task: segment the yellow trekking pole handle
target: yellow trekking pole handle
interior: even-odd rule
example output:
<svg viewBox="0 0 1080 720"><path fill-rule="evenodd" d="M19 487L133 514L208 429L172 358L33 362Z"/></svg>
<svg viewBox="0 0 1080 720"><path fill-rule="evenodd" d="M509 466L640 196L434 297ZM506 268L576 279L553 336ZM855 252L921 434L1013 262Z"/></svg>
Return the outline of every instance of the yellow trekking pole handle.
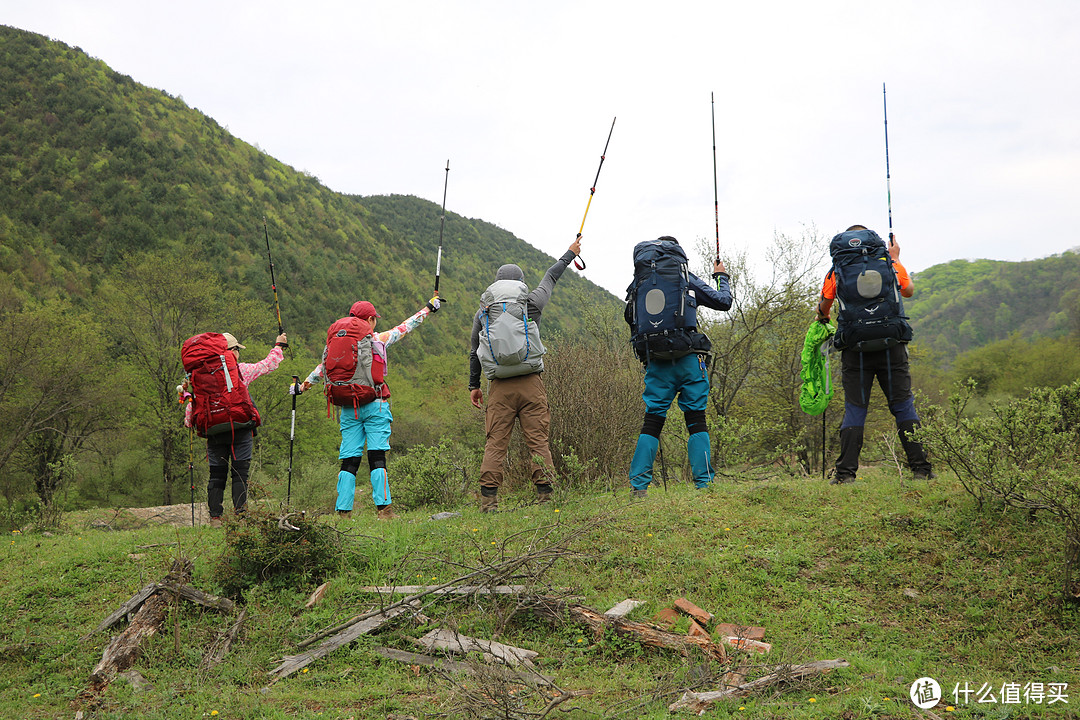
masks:
<svg viewBox="0 0 1080 720"><path fill-rule="evenodd" d="M613 122L606 141L604 150L601 156L599 165L596 176L590 190L590 194L581 225L575 239L580 240L591 203L592 198L595 193L598 180L610 141L616 118L613 118ZM583 260L578 256L574 258L574 265L579 270L584 270L586 266Z"/></svg>

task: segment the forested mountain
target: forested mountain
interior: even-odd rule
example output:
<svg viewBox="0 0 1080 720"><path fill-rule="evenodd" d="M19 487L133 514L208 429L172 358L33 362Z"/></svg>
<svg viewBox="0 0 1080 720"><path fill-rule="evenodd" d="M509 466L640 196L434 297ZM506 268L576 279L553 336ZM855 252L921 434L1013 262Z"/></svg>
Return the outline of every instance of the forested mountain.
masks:
<svg viewBox="0 0 1080 720"><path fill-rule="evenodd" d="M210 264L223 283L273 307L263 220L270 240L284 324L293 340L316 346L324 329L358 298L373 299L388 324L414 313L431 294L439 232L440 206L414 197L359 197L340 194L236 138L215 121L164 92L145 87L74 48L29 32L0 26L0 258L0 272L6 273L13 288L31 297L88 297L104 271L128 253L148 251L177 257L188 252ZM440 321L401 348L398 359L407 362L426 352L459 352L466 347L469 314L500 263L517 261L534 284L554 260L505 230L447 211L441 289L451 301ZM554 303L544 317L547 333L581 331L572 303ZM571 271L562 279L564 298L577 289L591 302L615 303L610 294ZM267 339L271 338L275 323L267 320Z"/></svg>
<svg viewBox="0 0 1080 720"><path fill-rule="evenodd" d="M949 360L959 354L1017 335L1024 339L1057 338L1080 331L1080 254L1071 251L1032 261L1012 262L989 260L956 260L926 269L915 276L915 295L904 304L915 330L916 341Z"/></svg>

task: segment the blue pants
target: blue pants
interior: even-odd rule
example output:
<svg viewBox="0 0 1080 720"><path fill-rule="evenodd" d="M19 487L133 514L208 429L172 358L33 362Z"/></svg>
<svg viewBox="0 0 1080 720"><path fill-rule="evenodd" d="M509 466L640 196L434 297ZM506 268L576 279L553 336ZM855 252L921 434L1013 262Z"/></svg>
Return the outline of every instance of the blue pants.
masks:
<svg viewBox="0 0 1080 720"><path fill-rule="evenodd" d="M675 360L650 360L646 370L643 398L646 408L646 419L631 462L630 473L631 486L637 490L646 489L652 479L652 471L659 442L659 435L667 412L676 396L686 418L688 432L687 451L695 486L705 488L715 475L711 465L711 444L704 417L710 388L705 355L691 354Z"/></svg>
<svg viewBox="0 0 1080 720"><path fill-rule="evenodd" d="M390 447L389 443L393 418L388 400L378 400L355 408L345 407L341 409L340 424L342 439L339 452L339 459L362 458L366 446L369 453L376 450L387 451ZM356 483L356 473L342 469L338 477L336 510L349 511L353 507ZM385 467L370 469L373 502L378 506L390 505L392 501Z"/></svg>

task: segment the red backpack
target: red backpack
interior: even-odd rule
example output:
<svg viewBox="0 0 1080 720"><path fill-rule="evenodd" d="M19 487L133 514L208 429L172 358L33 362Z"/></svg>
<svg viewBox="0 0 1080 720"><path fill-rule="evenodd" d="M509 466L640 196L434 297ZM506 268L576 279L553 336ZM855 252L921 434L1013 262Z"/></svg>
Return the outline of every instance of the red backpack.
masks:
<svg viewBox="0 0 1080 720"><path fill-rule="evenodd" d="M373 401L380 395L385 375L386 360L384 344L367 331L367 324L356 317L348 316L333 323L328 330L324 363L325 393L329 403L342 407L357 407Z"/></svg>
<svg viewBox="0 0 1080 720"><path fill-rule="evenodd" d="M204 437L259 426L261 422L260 416L251 399L246 386L242 381L234 354L228 351L226 339L219 333L203 333L187 339L181 347L181 357L185 371L189 373L193 397L192 424L199 436Z"/></svg>

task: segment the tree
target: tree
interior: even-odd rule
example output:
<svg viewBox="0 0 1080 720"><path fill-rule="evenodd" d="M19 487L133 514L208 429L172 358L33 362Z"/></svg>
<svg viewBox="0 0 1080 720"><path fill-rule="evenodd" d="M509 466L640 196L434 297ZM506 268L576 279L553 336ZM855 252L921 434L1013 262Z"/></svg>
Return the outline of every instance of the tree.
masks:
<svg viewBox="0 0 1080 720"><path fill-rule="evenodd" d="M135 403L133 424L144 432L153 449L146 447L147 455L159 461L161 497L164 504L172 504L175 480L184 474L187 439L177 404L176 386L185 377L179 350L185 339L200 332L226 330L242 337L253 328L260 309L255 303L242 297L239 289L221 285L209 266L189 255L141 254L127 256L117 266L100 292L101 308L116 355L130 368L133 380L129 392Z"/></svg>
<svg viewBox="0 0 1080 720"><path fill-rule="evenodd" d="M90 313L78 310L65 300L21 304L12 294L0 298L0 362L0 477L11 478L5 471L13 461L31 474L37 493L45 504L50 503L54 491L52 470L64 457L77 453L88 438L116 426L120 403L111 378L112 364L106 355L100 329ZM9 501L20 494L21 487L9 485L2 490Z"/></svg>
<svg viewBox="0 0 1080 720"><path fill-rule="evenodd" d="M737 443L745 459L765 460L798 447L802 443L800 463L809 470L805 446L813 439L808 435L811 419L801 412L797 400L800 384L800 355L807 325L814 318L813 307L819 294L827 244L809 227L798 241L778 234L765 259L771 273L763 283L752 276L745 253L724 259L731 278L734 302L727 318L701 324L712 341L714 359L710 373L711 395L718 420L728 433L750 433ZM709 249L703 245L700 249L704 256L709 256ZM725 453L717 452L718 461L725 461ZM713 441L724 444L724 437Z"/></svg>

